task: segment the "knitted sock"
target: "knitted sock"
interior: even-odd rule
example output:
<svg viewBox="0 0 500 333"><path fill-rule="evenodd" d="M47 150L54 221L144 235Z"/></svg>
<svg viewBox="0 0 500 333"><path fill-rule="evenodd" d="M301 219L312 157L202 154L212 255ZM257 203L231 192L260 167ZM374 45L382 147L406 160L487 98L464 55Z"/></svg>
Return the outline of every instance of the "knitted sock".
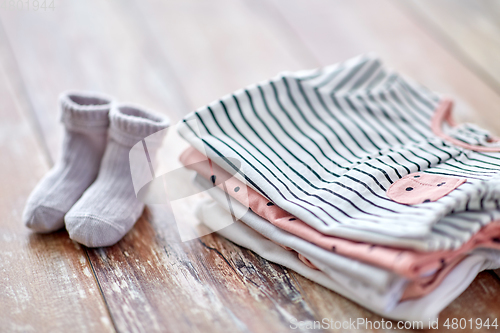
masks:
<svg viewBox="0 0 500 333"><path fill-rule="evenodd" d="M121 105L112 108L110 112L110 124L109 137L106 149L96 181L89 187L78 201L65 216L65 224L71 239L89 247L99 247L112 245L119 241L133 226L142 213L144 205L136 196L132 180L129 161L129 154L133 146L141 142L146 146L146 141L149 155L148 160L152 160L163 139L163 135L148 136L168 127L170 121L164 116L150 113L134 106Z"/></svg>
<svg viewBox="0 0 500 333"><path fill-rule="evenodd" d="M38 232L50 232L60 229L64 224L63 218L66 213L80 197L97 176L100 164L106 145L109 121L108 114L113 100L108 96L86 92L64 92L59 98L61 113L61 120L65 127L62 154L54 166L37 185L29 197L23 213L23 221L26 226Z"/></svg>

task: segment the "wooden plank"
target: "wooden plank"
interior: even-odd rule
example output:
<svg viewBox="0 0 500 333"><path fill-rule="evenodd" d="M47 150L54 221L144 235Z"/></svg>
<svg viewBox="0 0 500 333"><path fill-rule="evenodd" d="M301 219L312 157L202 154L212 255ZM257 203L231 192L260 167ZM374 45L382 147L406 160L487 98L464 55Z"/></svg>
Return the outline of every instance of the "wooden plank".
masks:
<svg viewBox="0 0 500 333"><path fill-rule="evenodd" d="M500 119L497 106L500 102L500 96L478 76L462 64L457 58L406 15L402 10L391 2L386 0L368 1L356 0L347 2L339 0L325 1L319 0L303 1L297 0L250 1L256 11L268 4L273 4L277 18L287 23L302 42L314 55L321 65L330 64L364 52L375 51L390 66L424 84L430 88L452 97L456 102L456 120L474 122L500 135Z"/></svg>
<svg viewBox="0 0 500 333"><path fill-rule="evenodd" d="M211 235L198 240L185 243L179 242L165 242L157 237L158 233L159 215L157 213L144 216L136 226L118 245L109 249L93 252L91 259L99 269L99 278L102 284L113 287L105 289L105 295L119 331L138 331L153 332L168 331L193 332L283 331L283 322L291 316L313 317L306 303L301 300L301 296L289 273L281 267L267 262L249 251L242 249L219 237ZM175 226L167 221L162 225L161 233L176 233Z"/></svg>
<svg viewBox="0 0 500 333"><path fill-rule="evenodd" d="M500 306L498 299L500 292L500 284L498 278L494 276L494 273L490 271L485 271L480 273L466 291L465 291L441 313L439 322L443 330L448 329L441 325L448 319L453 320L453 318L464 318L467 320L472 319L474 329L470 330L470 325L463 331L480 332L490 332L497 330L493 327L488 328L486 327L479 328L475 326L478 317L484 324L488 318L491 323L500 317Z"/></svg>
<svg viewBox="0 0 500 333"><path fill-rule="evenodd" d="M16 64L10 52L9 45L2 30L0 30L0 172L0 261L0 332L114 332L113 326L85 254L81 247L69 239L67 233L62 231L47 235L35 235L22 225L21 216L26 199L38 180L47 170L47 164L29 119L29 105L24 95Z"/></svg>
<svg viewBox="0 0 500 333"><path fill-rule="evenodd" d="M179 85L183 88L191 108L197 108L237 89L269 78L281 71L289 70L293 71L317 66L317 62L311 56L307 50L301 47L296 38L268 17L265 10L258 13L249 11L244 1L218 0L211 2L202 2L190 0L181 2L152 0L146 2L134 1L130 9L134 16L140 20L144 30L151 34L154 43L168 59Z"/></svg>
<svg viewBox="0 0 500 333"><path fill-rule="evenodd" d="M140 34L134 20L127 19L122 11L127 11L120 1L56 2L55 10L35 11L0 10L0 18L20 66L21 76L27 88L27 94L36 114L52 158L57 157L64 128L60 125L57 107L57 97L60 92L70 89L85 89L101 91L111 95L121 102L137 103L170 115L176 120L179 113L185 114L189 109L183 99L177 84L167 78L171 77L169 65L151 42L148 34Z"/></svg>
<svg viewBox="0 0 500 333"><path fill-rule="evenodd" d="M438 40L466 65L479 75L484 80L500 93L500 65L498 61L498 54L500 54L500 5L499 1L478 0L474 1L460 0L428 0L420 1L412 0L410 1L395 1L409 12L408 13L424 26L430 35Z"/></svg>

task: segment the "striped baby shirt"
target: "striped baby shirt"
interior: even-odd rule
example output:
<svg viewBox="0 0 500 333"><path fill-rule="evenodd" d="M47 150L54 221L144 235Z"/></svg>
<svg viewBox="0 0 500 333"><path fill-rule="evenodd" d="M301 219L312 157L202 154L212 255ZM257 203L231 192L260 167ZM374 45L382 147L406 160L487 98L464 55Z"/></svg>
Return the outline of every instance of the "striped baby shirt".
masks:
<svg viewBox="0 0 500 333"><path fill-rule="evenodd" d="M464 243L479 228L497 218L500 210L500 143L487 132L473 125L456 125L451 116L452 103L410 79L385 67L375 55L364 55L318 70L282 73L270 80L237 91L191 113L178 126L178 131L191 145L254 189L267 199L322 233L357 240L383 244L398 244L406 238L410 247L427 250L452 248ZM235 159L242 163L240 167L231 162Z"/></svg>

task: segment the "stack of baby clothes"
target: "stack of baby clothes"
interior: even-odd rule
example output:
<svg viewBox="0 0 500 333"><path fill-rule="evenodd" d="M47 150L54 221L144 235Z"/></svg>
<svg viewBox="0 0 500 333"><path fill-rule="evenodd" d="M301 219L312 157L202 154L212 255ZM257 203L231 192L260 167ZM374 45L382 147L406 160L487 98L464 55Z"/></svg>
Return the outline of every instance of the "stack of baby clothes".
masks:
<svg viewBox="0 0 500 333"><path fill-rule="evenodd" d="M265 258L288 267L383 316L403 320L434 320L442 309L466 289L480 270L500 268L500 143L486 131L471 124L456 125L451 116L451 101L384 67L374 55L363 55L319 70L283 73L272 79L240 90L188 115L178 127L179 132L192 146L181 155L181 163L196 171L195 183L208 192L214 200L202 202L197 215L208 226L239 245L249 248Z"/></svg>

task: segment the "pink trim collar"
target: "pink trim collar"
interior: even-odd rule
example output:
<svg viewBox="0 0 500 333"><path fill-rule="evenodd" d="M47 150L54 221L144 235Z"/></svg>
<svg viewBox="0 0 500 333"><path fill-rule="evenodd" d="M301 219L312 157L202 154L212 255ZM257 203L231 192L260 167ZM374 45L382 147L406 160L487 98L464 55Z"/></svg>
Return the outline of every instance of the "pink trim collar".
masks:
<svg viewBox="0 0 500 333"><path fill-rule="evenodd" d="M453 105L453 100L446 98L442 100L437 108L433 117L431 127L433 132L438 136L456 145L470 150L484 152L500 152L500 147L489 147L473 145L464 142L450 136L443 132L442 127L444 121L446 121L449 125L453 127L457 126L457 125L453 118L451 113ZM500 141L500 138L491 137L491 142L496 142Z"/></svg>

